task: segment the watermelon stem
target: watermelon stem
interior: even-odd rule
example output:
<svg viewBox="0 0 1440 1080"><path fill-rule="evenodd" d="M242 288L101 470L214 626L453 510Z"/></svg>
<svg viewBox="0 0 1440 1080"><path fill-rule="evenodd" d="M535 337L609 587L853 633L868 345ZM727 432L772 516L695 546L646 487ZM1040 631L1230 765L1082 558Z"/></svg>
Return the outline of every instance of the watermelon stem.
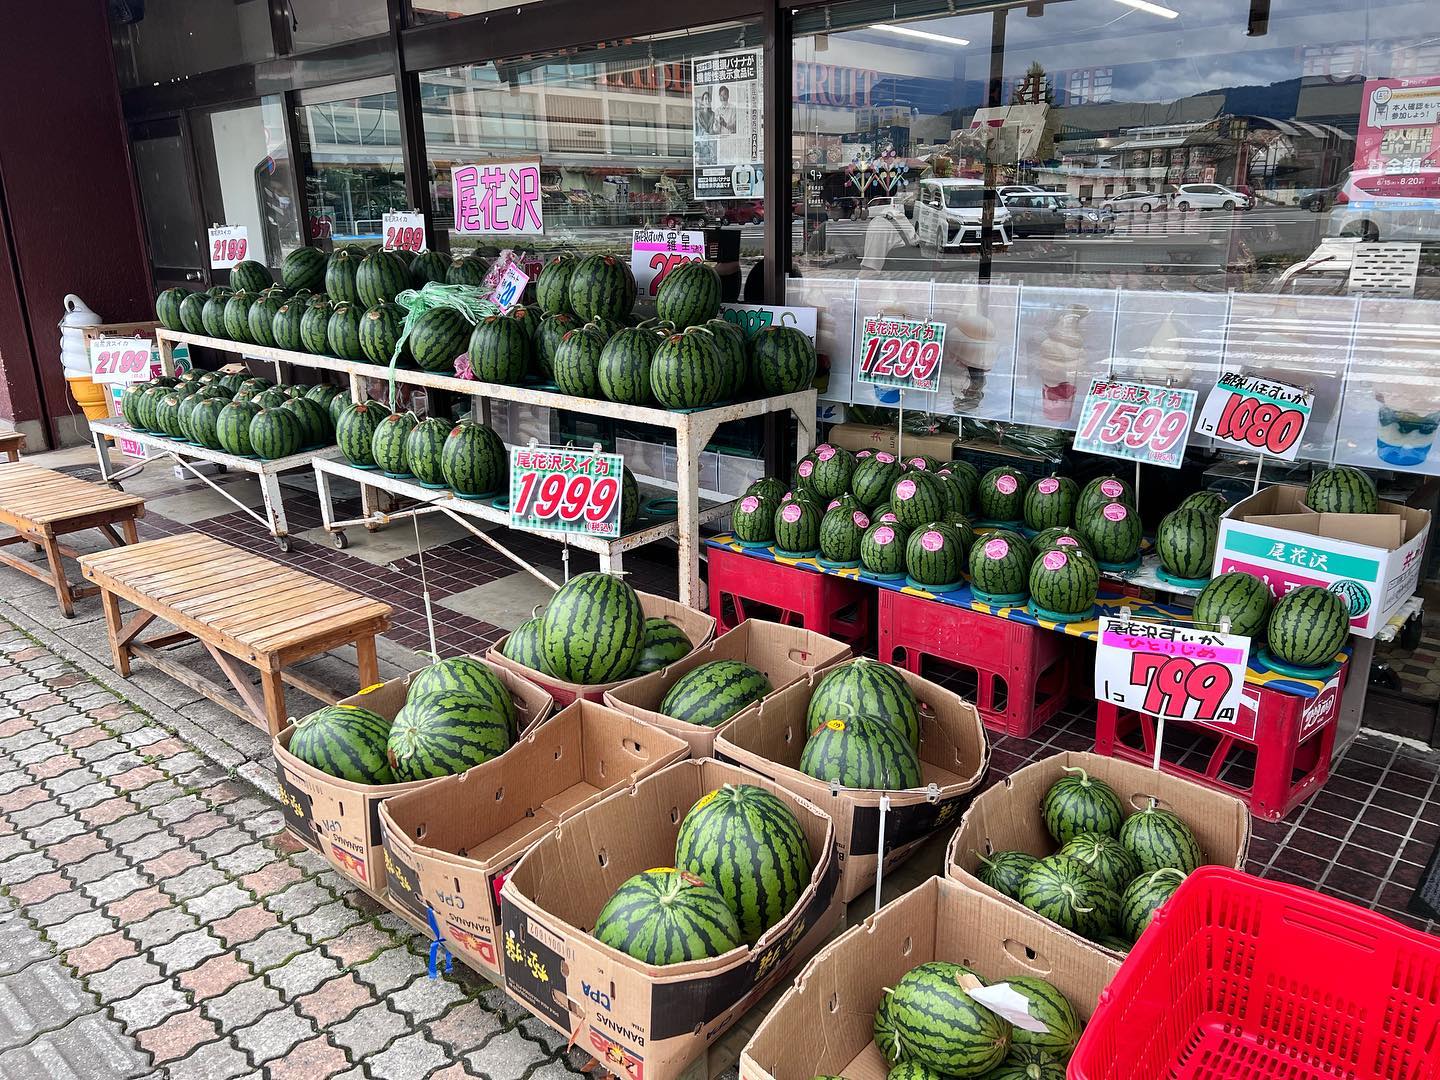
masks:
<svg viewBox="0 0 1440 1080"><path fill-rule="evenodd" d="M1095 906L1084 906L1079 903L1074 887L1067 884L1061 886L1061 892L1066 895L1075 911L1085 914L1091 913L1095 910Z"/></svg>
<svg viewBox="0 0 1440 1080"><path fill-rule="evenodd" d="M1091 782L1087 772L1084 768L1076 767L1062 766L1062 771L1069 773L1079 773L1082 785L1088 786Z"/></svg>

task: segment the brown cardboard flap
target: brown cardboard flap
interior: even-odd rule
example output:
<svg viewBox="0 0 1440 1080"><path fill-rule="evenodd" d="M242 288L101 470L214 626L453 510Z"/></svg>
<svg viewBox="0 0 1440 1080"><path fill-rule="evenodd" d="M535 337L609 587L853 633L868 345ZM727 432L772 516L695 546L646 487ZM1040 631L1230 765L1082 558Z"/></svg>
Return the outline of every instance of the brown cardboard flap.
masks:
<svg viewBox="0 0 1440 1080"><path fill-rule="evenodd" d="M1406 541L1407 523L1403 516L1386 514L1363 515L1357 514L1327 514L1319 515L1319 534L1326 537L1393 551Z"/></svg>

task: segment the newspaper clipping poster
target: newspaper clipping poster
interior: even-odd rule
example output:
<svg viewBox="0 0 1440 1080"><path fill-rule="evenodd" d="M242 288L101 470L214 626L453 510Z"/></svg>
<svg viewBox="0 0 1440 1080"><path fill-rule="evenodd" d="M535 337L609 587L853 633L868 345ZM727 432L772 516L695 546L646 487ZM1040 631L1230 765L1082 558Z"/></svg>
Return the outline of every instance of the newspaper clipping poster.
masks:
<svg viewBox="0 0 1440 1080"><path fill-rule="evenodd" d="M696 199L763 199L763 111L760 49L721 53L693 59L694 127L694 190Z"/></svg>

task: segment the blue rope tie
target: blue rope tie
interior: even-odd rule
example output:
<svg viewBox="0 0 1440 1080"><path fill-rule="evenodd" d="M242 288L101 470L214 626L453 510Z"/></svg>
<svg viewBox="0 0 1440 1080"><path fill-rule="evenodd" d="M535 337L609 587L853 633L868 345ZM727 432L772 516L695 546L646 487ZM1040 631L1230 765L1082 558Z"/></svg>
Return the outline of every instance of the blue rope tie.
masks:
<svg viewBox="0 0 1440 1080"><path fill-rule="evenodd" d="M444 969L447 974L451 973L453 961L452 955L445 944L433 908L429 908L426 912L430 930L434 938L429 947L428 966L428 975L431 980L438 978L438 965L437 958L442 952L444 956Z"/></svg>

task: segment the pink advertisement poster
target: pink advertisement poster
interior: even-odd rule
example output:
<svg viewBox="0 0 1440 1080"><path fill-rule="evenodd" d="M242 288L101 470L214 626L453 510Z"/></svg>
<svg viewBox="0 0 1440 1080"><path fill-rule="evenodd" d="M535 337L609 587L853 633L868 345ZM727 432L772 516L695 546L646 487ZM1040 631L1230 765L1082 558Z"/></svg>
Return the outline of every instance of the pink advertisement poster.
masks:
<svg viewBox="0 0 1440 1080"><path fill-rule="evenodd" d="M1420 77L1369 80L1365 83L1356 147L1353 183L1359 191L1377 197L1431 199L1440 198L1440 74Z"/></svg>

